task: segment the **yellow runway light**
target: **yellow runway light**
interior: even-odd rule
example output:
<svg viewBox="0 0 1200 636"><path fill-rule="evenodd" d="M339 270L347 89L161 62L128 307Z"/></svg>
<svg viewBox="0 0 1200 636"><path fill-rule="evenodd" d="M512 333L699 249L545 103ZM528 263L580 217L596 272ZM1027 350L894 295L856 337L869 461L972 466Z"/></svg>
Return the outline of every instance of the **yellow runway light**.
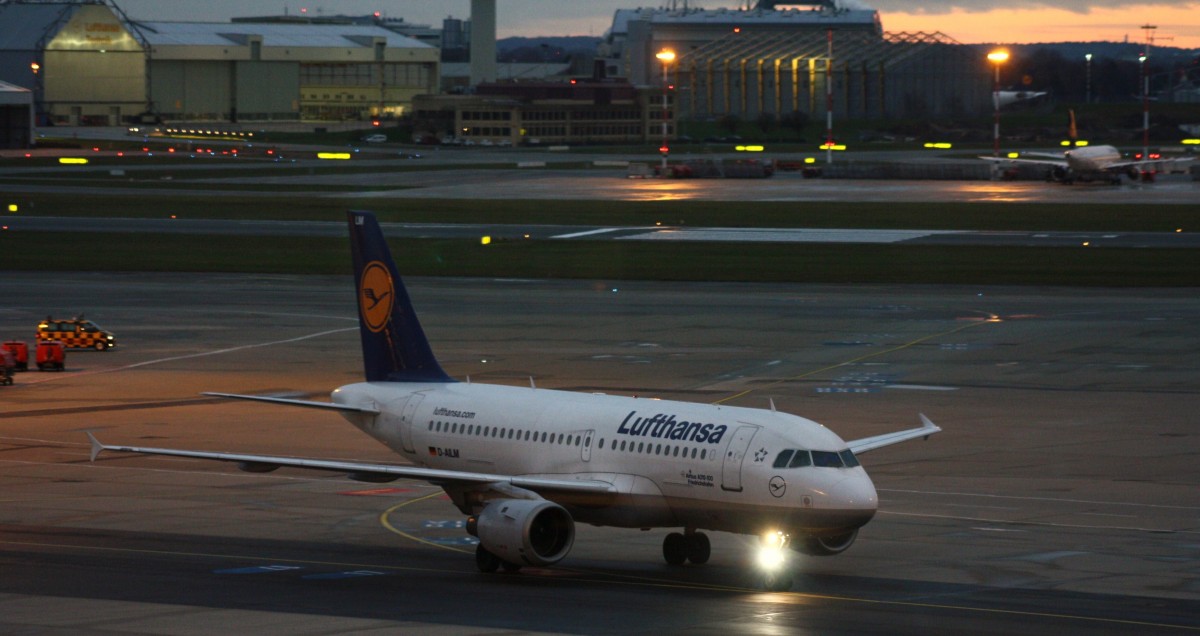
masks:
<svg viewBox="0 0 1200 636"><path fill-rule="evenodd" d="M84 165L88 163L88 159L83 158L59 157L59 163L63 165Z"/></svg>
<svg viewBox="0 0 1200 636"><path fill-rule="evenodd" d="M318 159L329 160L348 160L351 158L351 154L347 152L318 152Z"/></svg>

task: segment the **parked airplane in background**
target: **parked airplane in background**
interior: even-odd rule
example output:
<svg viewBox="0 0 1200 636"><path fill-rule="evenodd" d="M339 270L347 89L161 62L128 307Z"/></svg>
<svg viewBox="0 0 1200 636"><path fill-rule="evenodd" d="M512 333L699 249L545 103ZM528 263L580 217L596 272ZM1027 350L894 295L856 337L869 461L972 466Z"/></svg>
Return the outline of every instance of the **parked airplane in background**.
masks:
<svg viewBox="0 0 1200 636"><path fill-rule="evenodd" d="M676 528L663 539L663 556L669 564L706 563L711 546L702 529L762 536L763 582L770 589L786 589L791 583L785 547L813 555L834 555L847 549L877 510L877 493L855 455L941 431L922 414L922 427L847 442L814 421L776 411L663 400L460 382L451 379L435 359L374 215L361 212L348 213L366 381L336 388L329 402L211 393L218 396L339 411L346 419L411 462L412 466L293 458L262 455L106 445L90 434L93 460L105 450L230 461L249 472L267 472L283 466L347 473L351 479L380 483L402 478L425 480L443 488L467 519L467 531L478 538L475 563L485 572L555 564L567 555L575 539L575 522L630 528Z"/></svg>
<svg viewBox="0 0 1200 636"><path fill-rule="evenodd" d="M1119 184L1123 173L1136 180L1143 175L1152 175L1176 164L1190 162L1191 158L1168 159L1141 157L1131 160L1124 159L1118 149L1110 145L1088 146L1078 145L1074 111L1069 111L1070 120L1068 133L1072 148L1061 153L1027 152L1018 157L1002 157L980 156L984 160L1000 163L1044 165L1048 167L1048 179L1070 184L1076 181L1090 182L1103 180L1113 184Z"/></svg>

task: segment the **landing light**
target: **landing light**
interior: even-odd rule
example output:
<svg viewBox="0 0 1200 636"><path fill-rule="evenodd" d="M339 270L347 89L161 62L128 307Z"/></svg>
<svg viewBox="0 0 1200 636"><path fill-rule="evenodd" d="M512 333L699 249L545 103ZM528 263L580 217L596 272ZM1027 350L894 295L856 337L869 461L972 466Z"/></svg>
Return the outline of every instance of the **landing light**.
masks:
<svg viewBox="0 0 1200 636"><path fill-rule="evenodd" d="M756 560L760 569L769 572L778 571L786 565L787 559L787 546L788 536L781 532L775 531L762 535L761 541Z"/></svg>

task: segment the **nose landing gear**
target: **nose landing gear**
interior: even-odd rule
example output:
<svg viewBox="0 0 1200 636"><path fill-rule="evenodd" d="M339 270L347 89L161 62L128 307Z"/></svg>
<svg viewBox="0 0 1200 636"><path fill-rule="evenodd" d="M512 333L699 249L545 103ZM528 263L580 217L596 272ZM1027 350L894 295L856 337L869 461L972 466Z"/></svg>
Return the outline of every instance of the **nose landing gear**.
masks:
<svg viewBox="0 0 1200 636"><path fill-rule="evenodd" d="M792 584L792 576L788 557L790 536L782 532L775 531L762 535L757 556L757 562L760 573L762 587L768 591L778 592L790 590Z"/></svg>

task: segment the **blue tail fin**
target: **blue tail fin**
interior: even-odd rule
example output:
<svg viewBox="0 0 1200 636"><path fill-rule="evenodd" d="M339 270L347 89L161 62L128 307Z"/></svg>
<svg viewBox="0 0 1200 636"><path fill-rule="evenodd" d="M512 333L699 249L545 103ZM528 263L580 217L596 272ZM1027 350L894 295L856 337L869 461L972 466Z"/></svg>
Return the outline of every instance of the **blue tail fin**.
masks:
<svg viewBox="0 0 1200 636"><path fill-rule="evenodd" d="M438 364L412 306L375 216L368 212L349 211L348 220L358 305L366 381L425 382L454 382Z"/></svg>

